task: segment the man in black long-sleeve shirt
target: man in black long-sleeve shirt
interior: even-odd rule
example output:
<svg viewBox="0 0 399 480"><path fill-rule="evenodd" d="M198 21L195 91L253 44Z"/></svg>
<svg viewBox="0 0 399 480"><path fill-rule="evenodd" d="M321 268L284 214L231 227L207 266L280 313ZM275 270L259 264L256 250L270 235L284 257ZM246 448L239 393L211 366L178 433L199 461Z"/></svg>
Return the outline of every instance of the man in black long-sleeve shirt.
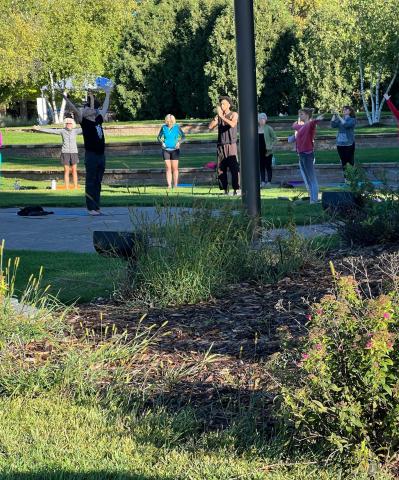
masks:
<svg viewBox="0 0 399 480"><path fill-rule="evenodd" d="M111 88L105 88L106 96L102 108L97 100L91 92L89 92L89 101L80 113L76 107L68 98L66 94L63 95L67 103L73 111L77 120L81 125L85 149L85 165L86 173L85 190L87 211L91 215L100 215L100 204L101 184L105 168L105 140L102 125L109 106Z"/></svg>

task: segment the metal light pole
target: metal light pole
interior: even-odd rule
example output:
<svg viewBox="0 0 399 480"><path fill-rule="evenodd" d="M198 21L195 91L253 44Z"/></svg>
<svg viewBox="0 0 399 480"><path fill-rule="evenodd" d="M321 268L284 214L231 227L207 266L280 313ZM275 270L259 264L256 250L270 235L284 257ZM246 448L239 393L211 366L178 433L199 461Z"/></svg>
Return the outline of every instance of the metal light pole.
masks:
<svg viewBox="0 0 399 480"><path fill-rule="evenodd" d="M256 88L255 50L253 0L234 0L235 10L236 41L239 109L239 120L241 163L242 168L241 181L243 203L251 217L260 217L261 210L260 201L260 183L258 153L257 99Z"/></svg>

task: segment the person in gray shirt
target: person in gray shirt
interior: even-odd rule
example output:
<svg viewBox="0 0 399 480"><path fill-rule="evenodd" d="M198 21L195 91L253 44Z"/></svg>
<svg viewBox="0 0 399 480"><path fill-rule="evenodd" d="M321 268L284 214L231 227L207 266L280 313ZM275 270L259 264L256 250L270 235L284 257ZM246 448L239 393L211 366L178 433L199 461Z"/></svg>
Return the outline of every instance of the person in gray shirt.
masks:
<svg viewBox="0 0 399 480"><path fill-rule="evenodd" d="M331 127L338 129L336 140L337 149L342 165L344 172L347 164L354 165L355 143L354 131L356 123L356 118L354 109L350 106L344 106L342 112L343 113L342 117L336 112L333 116L331 122Z"/></svg>
<svg viewBox="0 0 399 480"><path fill-rule="evenodd" d="M65 118L64 123L64 128L46 128L34 127L34 130L44 133L59 135L61 135L63 142L61 152L61 163L64 167L64 176L65 188L69 190L69 183L70 173L72 173L74 188L78 189L78 184L77 165L79 161L77 142L77 135L82 134L82 128L75 128L75 121L71 118Z"/></svg>

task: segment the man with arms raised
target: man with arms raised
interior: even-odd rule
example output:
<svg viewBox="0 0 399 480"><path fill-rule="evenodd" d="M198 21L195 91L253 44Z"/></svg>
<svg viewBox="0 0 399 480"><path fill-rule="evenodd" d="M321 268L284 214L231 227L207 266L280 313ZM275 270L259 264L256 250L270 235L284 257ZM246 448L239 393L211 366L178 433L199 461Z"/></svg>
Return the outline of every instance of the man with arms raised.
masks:
<svg viewBox="0 0 399 480"><path fill-rule="evenodd" d="M105 140L102 125L109 106L111 87L105 87L106 96L102 107L100 109L100 103L94 96L92 92L88 92L88 102L81 111L71 102L64 92L64 97L68 105L74 113L77 122L81 125L85 149L85 167L86 173L85 190L87 211L91 215L101 215L100 204L101 184L105 168Z"/></svg>

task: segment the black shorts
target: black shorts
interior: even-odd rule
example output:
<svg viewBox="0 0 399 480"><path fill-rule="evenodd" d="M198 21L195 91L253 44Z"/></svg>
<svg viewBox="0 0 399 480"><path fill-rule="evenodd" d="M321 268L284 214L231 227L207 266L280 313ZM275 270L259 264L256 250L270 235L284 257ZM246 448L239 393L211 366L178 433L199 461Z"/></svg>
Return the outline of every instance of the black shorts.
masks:
<svg viewBox="0 0 399 480"><path fill-rule="evenodd" d="M79 164L79 158L77 153L61 153L61 164L65 166L69 166L76 165L78 162Z"/></svg>
<svg viewBox="0 0 399 480"><path fill-rule="evenodd" d="M164 161L165 160L179 160L180 150L181 149L170 150L162 149L162 153Z"/></svg>

